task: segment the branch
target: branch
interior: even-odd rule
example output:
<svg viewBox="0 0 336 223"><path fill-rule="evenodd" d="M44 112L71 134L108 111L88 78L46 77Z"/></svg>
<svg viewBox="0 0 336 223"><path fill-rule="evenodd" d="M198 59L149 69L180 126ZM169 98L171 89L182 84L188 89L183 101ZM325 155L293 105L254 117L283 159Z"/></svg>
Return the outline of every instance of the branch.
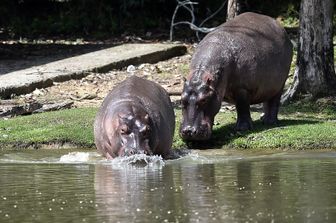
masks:
<svg viewBox="0 0 336 223"><path fill-rule="evenodd" d="M173 14L171 23L170 32L170 41L174 40L173 39L173 32L174 26L182 24L186 24L189 25L190 29L196 31L196 35L198 39L199 40L200 40L199 36L199 32L206 33L213 31L216 27L212 28L200 27L207 21L212 18L222 10L227 1L228 0L225 0L218 10L201 22L200 26L196 26L195 23L194 5L199 4L196 2L192 2L189 0L181 1L177 0L178 5L176 7ZM191 20L189 23L188 21L174 22L177 13L180 8L181 7L182 7L188 11L190 11L189 12L191 16Z"/></svg>
<svg viewBox="0 0 336 223"><path fill-rule="evenodd" d="M190 12L192 18L190 23L193 24L195 19L194 12L193 4L199 4L195 2L191 2L190 0L182 1L177 0L178 4L175 9L173 14L171 23L170 32L170 41L172 41L173 37L173 28L176 24L174 23L176 15L180 7L182 7L186 9L186 10ZM190 5L190 9L188 6L186 5Z"/></svg>
<svg viewBox="0 0 336 223"><path fill-rule="evenodd" d="M188 24L192 30L200 32L207 33L212 31L216 28L200 28L193 24L189 22L185 21L181 21L181 22L174 23L174 25L184 24Z"/></svg>
<svg viewBox="0 0 336 223"><path fill-rule="evenodd" d="M201 27L205 23L209 20L211 19L219 13L224 7L227 2L227 0L223 1L222 5L211 15L202 21L199 26ZM199 33L197 32L196 31L196 35L198 39L200 39L199 37ZM213 29L215 29L214 27Z"/></svg>
<svg viewBox="0 0 336 223"><path fill-rule="evenodd" d="M283 105L287 104L298 95L299 91L299 86L300 82L299 77L299 68L300 67L296 66L293 79L293 83L292 84L287 90L281 97L281 104Z"/></svg>

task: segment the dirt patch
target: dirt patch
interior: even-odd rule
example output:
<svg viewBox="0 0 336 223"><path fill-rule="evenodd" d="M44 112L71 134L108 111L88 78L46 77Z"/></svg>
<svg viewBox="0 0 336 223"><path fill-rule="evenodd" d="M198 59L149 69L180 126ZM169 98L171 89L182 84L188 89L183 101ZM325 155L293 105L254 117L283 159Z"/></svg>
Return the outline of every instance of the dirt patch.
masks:
<svg viewBox="0 0 336 223"><path fill-rule="evenodd" d="M189 67L193 46L189 45L187 54L182 56L159 62L155 64L143 64L136 66L131 65L122 70L115 70L105 73L91 73L84 78L76 80L72 80L64 82L54 83L54 85L48 88L38 89L31 93L17 96L15 100L20 102L35 101L42 103L58 103L70 100L74 101L73 107L99 107L102 101L109 91L116 85L130 76L134 75L154 81L162 86L172 95L171 98L173 102L177 102L179 100L183 82L181 78L189 72Z"/></svg>

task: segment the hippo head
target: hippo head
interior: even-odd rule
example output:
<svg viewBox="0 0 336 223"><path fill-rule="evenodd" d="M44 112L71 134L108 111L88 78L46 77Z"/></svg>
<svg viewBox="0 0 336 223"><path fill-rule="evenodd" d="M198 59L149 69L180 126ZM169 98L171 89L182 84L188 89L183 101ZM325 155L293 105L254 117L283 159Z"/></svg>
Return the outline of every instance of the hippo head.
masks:
<svg viewBox="0 0 336 223"><path fill-rule="evenodd" d="M186 79L184 85L181 97L182 113L182 119L180 129L180 135L184 141L195 141L206 140L211 137L212 129L214 118L216 114L220 109L221 101L215 88L215 83L214 79L208 78L203 78L196 81L192 79L188 81Z"/></svg>
<svg viewBox="0 0 336 223"><path fill-rule="evenodd" d="M127 109L124 108L116 112L112 119L112 125L108 124L105 128L110 133L108 137L110 142L112 146L107 147L106 156L110 158L113 158L117 156L127 156L135 154L143 154L152 155L152 152L150 148L150 135L151 137L150 119L148 113L143 109L139 109L133 106L127 106Z"/></svg>
<svg viewBox="0 0 336 223"><path fill-rule="evenodd" d="M148 155L152 155L149 144L150 138L150 133L149 116L146 112L140 113L118 113L118 127L115 134L118 134L120 141L120 149L118 153L119 156L124 156L143 153Z"/></svg>

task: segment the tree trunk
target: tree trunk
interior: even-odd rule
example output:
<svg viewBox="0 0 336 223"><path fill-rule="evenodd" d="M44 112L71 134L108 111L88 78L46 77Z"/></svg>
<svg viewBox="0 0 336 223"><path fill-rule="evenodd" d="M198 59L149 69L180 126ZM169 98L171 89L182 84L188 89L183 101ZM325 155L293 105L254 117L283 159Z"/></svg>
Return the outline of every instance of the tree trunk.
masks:
<svg viewBox="0 0 336 223"><path fill-rule="evenodd" d="M227 20L225 21L228 21L232 19L240 13L241 6L240 1L241 0L228 0L227 15Z"/></svg>
<svg viewBox="0 0 336 223"><path fill-rule="evenodd" d="M294 82L290 89L285 94L283 98L283 102L287 101L299 94L308 94L315 98L331 95L335 93L336 83L336 79L334 67L333 34L333 28L332 24L333 14L333 0L301 0L300 15L299 40L296 68L294 76Z"/></svg>

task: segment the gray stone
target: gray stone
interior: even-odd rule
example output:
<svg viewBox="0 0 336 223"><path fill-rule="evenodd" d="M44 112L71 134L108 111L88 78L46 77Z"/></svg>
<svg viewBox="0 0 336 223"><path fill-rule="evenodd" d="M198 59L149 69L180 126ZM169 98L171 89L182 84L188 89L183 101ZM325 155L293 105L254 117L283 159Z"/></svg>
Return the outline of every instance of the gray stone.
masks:
<svg viewBox="0 0 336 223"><path fill-rule="evenodd" d="M89 72L106 72L112 69L120 69L129 65L136 65L144 63L153 63L173 57L182 55L186 53L186 46L175 44L159 44L127 44L96 51L77 56L72 57L37 66L0 75L0 98L8 98L13 94L18 95L32 92L37 88L42 88L50 86L55 82L59 82L77 78L81 78L89 74Z"/></svg>

